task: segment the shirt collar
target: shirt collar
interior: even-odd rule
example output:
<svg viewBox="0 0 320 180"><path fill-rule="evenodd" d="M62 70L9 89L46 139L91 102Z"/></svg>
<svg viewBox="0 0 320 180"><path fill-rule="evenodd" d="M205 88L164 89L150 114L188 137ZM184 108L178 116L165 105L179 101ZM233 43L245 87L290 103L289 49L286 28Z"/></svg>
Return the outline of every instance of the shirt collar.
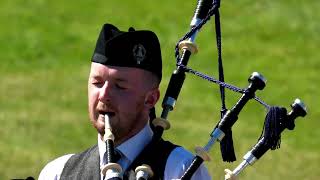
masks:
<svg viewBox="0 0 320 180"><path fill-rule="evenodd" d="M133 161L145 147L151 140L153 135L153 132L148 122L143 129L135 135L116 147L130 162L134 162ZM102 135L98 134L98 144L100 159L100 165L101 165L103 161L103 157L106 151L106 147L105 142L101 140L100 136Z"/></svg>

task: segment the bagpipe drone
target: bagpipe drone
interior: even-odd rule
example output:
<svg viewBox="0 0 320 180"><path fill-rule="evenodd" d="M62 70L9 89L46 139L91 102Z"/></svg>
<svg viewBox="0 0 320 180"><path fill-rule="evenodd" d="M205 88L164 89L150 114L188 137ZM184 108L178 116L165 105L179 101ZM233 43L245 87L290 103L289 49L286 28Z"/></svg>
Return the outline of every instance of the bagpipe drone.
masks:
<svg viewBox="0 0 320 180"><path fill-rule="evenodd" d="M226 171L225 179L230 179L239 175L248 165L252 165L266 153L269 149L274 150L280 147L280 138L281 134L285 129L292 130L295 128L295 120L298 116L303 117L307 114L305 105L301 101L300 99L296 99L291 106L292 109L288 114L286 108L275 107L271 107L267 115L264 127L263 132L258 140L258 142L253 146L251 150L247 152L243 158L244 160L232 171Z"/></svg>

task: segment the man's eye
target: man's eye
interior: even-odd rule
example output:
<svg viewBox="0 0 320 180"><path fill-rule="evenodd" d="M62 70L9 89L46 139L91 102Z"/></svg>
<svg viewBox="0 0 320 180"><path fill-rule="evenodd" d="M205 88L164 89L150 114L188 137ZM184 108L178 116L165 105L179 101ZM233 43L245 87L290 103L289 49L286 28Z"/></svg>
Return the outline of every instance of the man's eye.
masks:
<svg viewBox="0 0 320 180"><path fill-rule="evenodd" d="M127 88L118 84L115 84L116 88L123 90L127 89Z"/></svg>
<svg viewBox="0 0 320 180"><path fill-rule="evenodd" d="M98 87L102 87L104 83L103 82L95 81L91 83L93 84L93 85Z"/></svg>

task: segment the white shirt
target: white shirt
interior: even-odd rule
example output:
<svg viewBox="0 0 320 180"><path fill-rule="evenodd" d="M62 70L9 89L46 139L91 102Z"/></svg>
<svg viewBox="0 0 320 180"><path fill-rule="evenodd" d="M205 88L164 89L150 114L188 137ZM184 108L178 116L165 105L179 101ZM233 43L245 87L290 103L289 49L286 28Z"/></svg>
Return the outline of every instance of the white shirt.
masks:
<svg viewBox="0 0 320 180"><path fill-rule="evenodd" d="M121 158L118 162L125 171L133 161L151 140L153 135L153 132L148 123L140 132L123 143L116 148L121 152L123 156ZM191 163L194 156L189 152L182 147L177 147L172 151L167 160L165 168L164 176L164 180L175 179L179 179ZM65 164L73 154L69 154L58 158L50 162L44 167L39 176L38 180L59 180ZM211 179L210 175L204 165L202 164L192 177L192 180L207 180ZM105 143L101 139L99 134L98 137L98 144L100 159L100 167L106 164L106 163L103 157L106 151ZM100 179L102 180L102 175Z"/></svg>

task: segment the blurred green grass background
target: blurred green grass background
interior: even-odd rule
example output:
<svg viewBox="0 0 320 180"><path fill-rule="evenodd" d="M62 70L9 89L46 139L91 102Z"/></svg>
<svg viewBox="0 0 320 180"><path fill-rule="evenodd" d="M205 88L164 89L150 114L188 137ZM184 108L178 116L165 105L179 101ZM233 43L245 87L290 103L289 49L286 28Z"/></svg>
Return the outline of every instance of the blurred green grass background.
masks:
<svg viewBox="0 0 320 180"><path fill-rule="evenodd" d="M20 0L1 0L0 5L0 121L0 179L23 178L30 176L36 177L47 162L64 154L82 151L96 142L96 133L89 123L87 112L87 79L91 57L100 28L104 22L113 23L123 30L133 25L136 29L151 29L157 33L161 42L162 50L164 76L161 87L163 97L171 73L175 67L174 52L175 43L189 30L189 24L197 1L168 0L156 1L141 0L105 1ZM320 114L318 97L320 58L319 48L320 36L319 12L320 1L310 0L301 1L289 0L267 1L238 0L221 2L222 42L226 81L240 87L247 87L247 77L255 70L261 73L268 79L267 88L256 94L271 105L279 105L287 107L298 97L304 101L308 108L308 114L304 119L300 118L296 121L296 128L293 132L286 131L282 137L281 149L267 153L253 166L246 169L241 175L241 179L319 179L320 144L317 118ZM172 127L164 136L192 151L195 146L202 146L207 142L209 135L219 118L220 99L218 87L191 75L186 80L175 109L169 116ZM223 179L223 168L233 169L242 161L242 157L256 141L260 134L266 111L257 102L251 101L246 105L233 129L234 140L237 157L237 162L231 164L222 162L218 143L211 150L212 162L206 163L213 179ZM201 31L197 37L199 53L190 60L190 66L200 71L218 77L214 30L214 22L210 21ZM232 107L240 95L227 90L227 106ZM160 102L157 108L158 116L161 111Z"/></svg>

